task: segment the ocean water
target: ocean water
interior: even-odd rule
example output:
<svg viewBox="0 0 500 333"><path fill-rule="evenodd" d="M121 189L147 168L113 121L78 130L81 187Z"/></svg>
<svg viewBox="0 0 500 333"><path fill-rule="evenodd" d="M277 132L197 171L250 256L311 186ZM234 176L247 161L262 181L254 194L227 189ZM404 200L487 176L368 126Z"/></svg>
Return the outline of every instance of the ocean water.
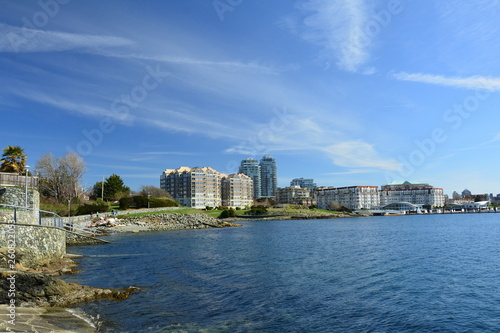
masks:
<svg viewBox="0 0 500 333"><path fill-rule="evenodd" d="M97 324L101 332L500 332L500 214L457 214L452 215L403 216L296 221L263 221L247 222L241 228L155 232L115 235L108 237L112 244L68 248L68 252L87 255L79 260L82 273L65 277L67 281L109 288L136 286L142 288L123 302L104 301L80 306Z"/></svg>

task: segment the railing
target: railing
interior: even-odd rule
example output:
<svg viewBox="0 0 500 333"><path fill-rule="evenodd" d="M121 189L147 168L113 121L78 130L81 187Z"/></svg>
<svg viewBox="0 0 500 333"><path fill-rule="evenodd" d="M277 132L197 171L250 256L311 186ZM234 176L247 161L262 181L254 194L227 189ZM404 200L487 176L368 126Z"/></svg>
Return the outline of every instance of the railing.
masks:
<svg viewBox="0 0 500 333"><path fill-rule="evenodd" d="M65 227L62 218L58 215L52 212L10 205L0 204L0 217L7 218L8 220L12 220L16 223L37 225L50 226L62 228Z"/></svg>
<svg viewBox="0 0 500 333"><path fill-rule="evenodd" d="M8 173L0 172L0 186L16 186L25 187L26 185L30 188L33 188L38 189L39 183L39 179L38 177L28 176L19 175L14 173Z"/></svg>

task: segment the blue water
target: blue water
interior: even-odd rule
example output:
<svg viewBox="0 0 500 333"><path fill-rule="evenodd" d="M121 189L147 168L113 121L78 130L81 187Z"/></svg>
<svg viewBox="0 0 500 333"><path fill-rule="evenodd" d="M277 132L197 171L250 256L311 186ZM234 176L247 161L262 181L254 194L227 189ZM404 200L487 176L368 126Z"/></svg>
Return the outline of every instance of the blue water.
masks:
<svg viewBox="0 0 500 333"><path fill-rule="evenodd" d="M84 310L101 321L100 331L105 332L500 332L500 214L457 214L453 215L405 216L298 221L270 221L248 222L241 228L157 232L115 235L108 238L113 244L69 248L69 252L89 256L79 260L82 273L67 277L68 281L102 287L138 286L142 289L123 302L103 301L82 306Z"/></svg>

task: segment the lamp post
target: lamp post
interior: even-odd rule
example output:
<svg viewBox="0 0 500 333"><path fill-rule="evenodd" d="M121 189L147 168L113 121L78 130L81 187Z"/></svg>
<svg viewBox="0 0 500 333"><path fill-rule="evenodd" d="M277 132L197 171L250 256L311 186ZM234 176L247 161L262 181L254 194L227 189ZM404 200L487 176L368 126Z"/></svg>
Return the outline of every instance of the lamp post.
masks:
<svg viewBox="0 0 500 333"><path fill-rule="evenodd" d="M150 199L151 195L148 195L148 210L150 207Z"/></svg>
<svg viewBox="0 0 500 333"><path fill-rule="evenodd" d="M27 164L25 167L26 171L25 172L25 208L28 208L28 182L27 182L29 170L30 167Z"/></svg>

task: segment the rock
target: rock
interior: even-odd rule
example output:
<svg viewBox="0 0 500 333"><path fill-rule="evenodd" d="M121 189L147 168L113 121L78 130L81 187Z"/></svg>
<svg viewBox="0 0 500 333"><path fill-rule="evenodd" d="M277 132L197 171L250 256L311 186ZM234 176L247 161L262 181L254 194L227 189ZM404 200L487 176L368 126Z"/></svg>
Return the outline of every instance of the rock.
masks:
<svg viewBox="0 0 500 333"><path fill-rule="evenodd" d="M131 287L123 289L105 289L69 283L46 274L20 271L7 271L1 273L0 289L4 291L8 291L14 280L16 306L64 307L84 302L92 301L98 299L110 299L119 301L127 298L137 288ZM9 297L7 292L2 292L0 295L0 304L8 304L11 298Z"/></svg>
<svg viewBox="0 0 500 333"><path fill-rule="evenodd" d="M125 227L117 228L108 228L107 232L123 232L127 231L136 232L137 228L129 229L133 226L139 227L143 230L151 230L155 231L164 230L200 229L205 228L218 228L240 226L239 224L225 222L203 213L197 214L160 213L162 214L151 214L139 217L134 217L126 218L121 222L125 224Z"/></svg>

